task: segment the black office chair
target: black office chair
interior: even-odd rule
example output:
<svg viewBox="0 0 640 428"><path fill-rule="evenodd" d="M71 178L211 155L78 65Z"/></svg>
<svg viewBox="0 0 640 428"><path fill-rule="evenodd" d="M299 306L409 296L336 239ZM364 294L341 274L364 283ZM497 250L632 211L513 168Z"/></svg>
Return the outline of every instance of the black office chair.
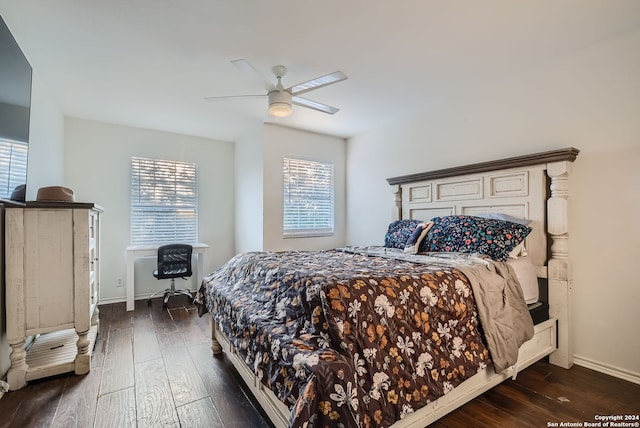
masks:
<svg viewBox="0 0 640 428"><path fill-rule="evenodd" d="M190 302L193 298L192 294L186 289L175 289L175 278L186 278L192 276L192 265L191 261L193 249L191 245L185 244L167 244L159 247L157 255L157 269L153 272L153 276L158 279L171 279L171 284L169 288L150 296L147 303L151 305L151 299L159 295L164 295L163 307L166 308L169 297L176 295L184 295L189 297Z"/></svg>

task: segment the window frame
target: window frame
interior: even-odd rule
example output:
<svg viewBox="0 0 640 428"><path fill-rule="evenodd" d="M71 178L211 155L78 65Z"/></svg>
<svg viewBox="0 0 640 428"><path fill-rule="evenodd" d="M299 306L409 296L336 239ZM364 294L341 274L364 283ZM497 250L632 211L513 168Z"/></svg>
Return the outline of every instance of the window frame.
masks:
<svg viewBox="0 0 640 428"><path fill-rule="evenodd" d="M282 205L283 210L282 217L282 230L283 238L296 238L319 237L333 236L335 233L335 166L333 162L296 156L286 155L282 157L282 193L283 200ZM329 198L324 200L328 205L320 208L326 210L328 216L323 220L331 224L323 227L311 227L287 228L287 195L291 196L291 182L287 177L287 165L291 162L295 162L297 168L301 168L303 164L310 165L316 165L323 169L328 170L329 178L329 183L324 187L320 189L320 193L329 191Z"/></svg>
<svg viewBox="0 0 640 428"><path fill-rule="evenodd" d="M137 156L132 156L130 160L130 231L129 240L131 246L153 246L171 243L179 243L194 244L199 242L198 227L199 198L198 163L165 159L155 159ZM146 222L149 226L145 228L140 224ZM147 177L141 173L145 168ZM162 203L153 203L154 199Z"/></svg>

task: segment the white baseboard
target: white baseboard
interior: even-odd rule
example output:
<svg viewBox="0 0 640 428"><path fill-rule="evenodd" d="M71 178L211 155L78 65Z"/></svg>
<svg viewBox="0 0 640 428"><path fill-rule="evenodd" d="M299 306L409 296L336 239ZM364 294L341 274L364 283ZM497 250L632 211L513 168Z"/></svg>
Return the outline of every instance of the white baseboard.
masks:
<svg viewBox="0 0 640 428"><path fill-rule="evenodd" d="M574 355L574 364L597 371L605 374L631 382L636 384L640 384L640 373L636 373L631 371L607 364L584 357Z"/></svg>
<svg viewBox="0 0 640 428"><path fill-rule="evenodd" d="M117 303L126 302L126 298L124 297L115 297L113 298L101 298L99 302L99 305L110 304ZM136 295L134 299L135 300L145 300L149 298L153 293L149 293L141 295ZM193 294L195 294L197 290L196 289L192 290L190 289L186 289L189 291Z"/></svg>
<svg viewBox="0 0 640 428"><path fill-rule="evenodd" d="M113 304L114 303L126 302L126 298L122 297L117 297L115 298L101 298L99 301L99 305Z"/></svg>

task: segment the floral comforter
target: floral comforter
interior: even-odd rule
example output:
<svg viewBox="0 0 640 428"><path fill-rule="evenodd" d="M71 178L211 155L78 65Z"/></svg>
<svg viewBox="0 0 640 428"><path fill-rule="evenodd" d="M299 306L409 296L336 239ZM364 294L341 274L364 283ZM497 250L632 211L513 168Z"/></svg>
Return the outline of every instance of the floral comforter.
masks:
<svg viewBox="0 0 640 428"><path fill-rule="evenodd" d="M205 279L196 298L202 313L208 310L249 367L291 410L290 426L294 427L357 426L389 426L406 415L449 392L459 384L485 367L491 361L480 330L476 305L468 279L462 272L445 263L427 264L354 252L332 250L317 252L256 252L240 254Z"/></svg>

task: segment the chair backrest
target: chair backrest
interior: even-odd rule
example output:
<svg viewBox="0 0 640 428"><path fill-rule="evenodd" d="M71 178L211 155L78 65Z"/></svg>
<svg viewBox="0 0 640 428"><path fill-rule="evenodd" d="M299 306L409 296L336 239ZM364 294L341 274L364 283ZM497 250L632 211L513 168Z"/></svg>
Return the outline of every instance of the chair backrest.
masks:
<svg viewBox="0 0 640 428"><path fill-rule="evenodd" d="M191 261L193 249L191 245L185 244L168 244L168 245L159 246L157 256L157 275L154 275L159 279L173 278L182 277L188 277L192 275L192 265Z"/></svg>

